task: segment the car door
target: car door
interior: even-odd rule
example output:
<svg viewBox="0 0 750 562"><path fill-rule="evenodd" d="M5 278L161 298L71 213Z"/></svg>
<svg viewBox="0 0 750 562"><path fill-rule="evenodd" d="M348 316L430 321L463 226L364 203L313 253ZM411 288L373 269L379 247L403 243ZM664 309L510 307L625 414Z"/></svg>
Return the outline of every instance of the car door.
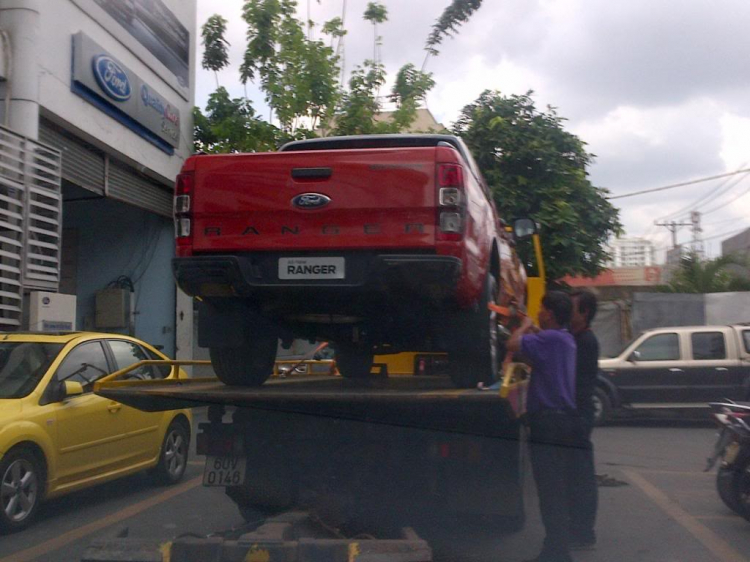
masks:
<svg viewBox="0 0 750 562"><path fill-rule="evenodd" d="M126 445L123 450L131 464L135 464L153 459L159 452L161 445L161 436L158 429L165 414L159 412L153 413L144 412L124 405L120 414L121 422L126 441ZM108 339L107 342L116 371L122 369L140 361L150 359L158 359L147 354L146 350L135 342L128 340ZM142 366L124 376L122 380L151 380L157 378L162 378L169 373L169 369L151 366Z"/></svg>
<svg viewBox="0 0 750 562"><path fill-rule="evenodd" d="M84 394L67 398L61 402L50 405L54 410L57 429L58 478L61 485L91 478L116 469L121 462L120 448L122 437L118 418L123 408L119 403L95 395L92 391L93 382L112 371L101 342L97 340L81 343L69 352L56 371L53 384L69 381L80 382L84 388Z"/></svg>
<svg viewBox="0 0 750 562"><path fill-rule="evenodd" d="M646 336L629 355L626 361L617 369L616 384L623 403L652 403L685 401L679 390L684 381L684 371L682 363L682 341L678 332L659 332Z"/></svg>
<svg viewBox="0 0 750 562"><path fill-rule="evenodd" d="M738 350L729 328L707 328L689 332L690 361L685 364L686 380L689 386L686 390L691 402L699 402L703 403L720 400L724 398L741 399L744 376L738 359Z"/></svg>

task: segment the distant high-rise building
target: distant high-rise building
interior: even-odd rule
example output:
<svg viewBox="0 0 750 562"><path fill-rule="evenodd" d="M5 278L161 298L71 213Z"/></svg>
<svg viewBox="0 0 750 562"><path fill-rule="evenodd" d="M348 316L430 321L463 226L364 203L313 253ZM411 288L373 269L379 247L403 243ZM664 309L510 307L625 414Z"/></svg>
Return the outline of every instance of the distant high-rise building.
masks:
<svg viewBox="0 0 750 562"><path fill-rule="evenodd" d="M632 267L643 267L655 265L656 260L655 255L655 248L652 241L642 238L617 238L609 244L608 250L611 255L609 262L606 265L611 268Z"/></svg>

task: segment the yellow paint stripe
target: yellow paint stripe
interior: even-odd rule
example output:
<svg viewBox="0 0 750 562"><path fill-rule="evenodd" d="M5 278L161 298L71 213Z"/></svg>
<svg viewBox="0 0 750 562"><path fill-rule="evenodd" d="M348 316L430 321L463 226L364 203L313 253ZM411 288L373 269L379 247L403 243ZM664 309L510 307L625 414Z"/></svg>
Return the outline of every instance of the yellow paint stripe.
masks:
<svg viewBox="0 0 750 562"><path fill-rule="evenodd" d="M173 487L160 494L124 508L110 515L49 540L30 548L11 555L2 559L2 562L30 562L42 556L50 553L100 530L125 520L201 485L202 481L202 475Z"/></svg>
<svg viewBox="0 0 750 562"><path fill-rule="evenodd" d="M695 517L689 514L663 492L638 473L627 470L622 470L626 477L642 491L664 512L684 528L719 560L723 562L736 562L746 558L703 524Z"/></svg>
<svg viewBox="0 0 750 562"><path fill-rule="evenodd" d="M418 395L420 397L440 396L451 397L458 397L463 394L467 393L467 389L456 389L454 390L439 390L423 392Z"/></svg>

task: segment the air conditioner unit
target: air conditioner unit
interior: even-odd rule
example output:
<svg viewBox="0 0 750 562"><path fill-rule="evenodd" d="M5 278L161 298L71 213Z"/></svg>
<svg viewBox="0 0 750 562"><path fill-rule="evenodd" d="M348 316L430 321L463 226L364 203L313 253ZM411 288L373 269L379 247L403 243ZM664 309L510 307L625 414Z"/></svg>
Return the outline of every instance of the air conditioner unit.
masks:
<svg viewBox="0 0 750 562"><path fill-rule="evenodd" d="M76 330L76 311L77 297L73 295L38 291L32 291L29 295L29 330L35 332L51 332L72 331Z"/></svg>

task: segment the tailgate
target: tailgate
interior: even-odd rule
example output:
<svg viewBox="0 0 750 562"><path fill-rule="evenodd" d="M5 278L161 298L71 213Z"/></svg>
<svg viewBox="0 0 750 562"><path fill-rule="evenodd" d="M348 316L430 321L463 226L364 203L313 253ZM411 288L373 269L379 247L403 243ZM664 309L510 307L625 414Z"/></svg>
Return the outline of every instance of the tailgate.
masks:
<svg viewBox="0 0 750 562"><path fill-rule="evenodd" d="M196 159L196 176L193 209L194 231L193 252L352 249L424 249L434 246L436 213L435 163L436 148L423 148L311 151L201 157Z"/></svg>

